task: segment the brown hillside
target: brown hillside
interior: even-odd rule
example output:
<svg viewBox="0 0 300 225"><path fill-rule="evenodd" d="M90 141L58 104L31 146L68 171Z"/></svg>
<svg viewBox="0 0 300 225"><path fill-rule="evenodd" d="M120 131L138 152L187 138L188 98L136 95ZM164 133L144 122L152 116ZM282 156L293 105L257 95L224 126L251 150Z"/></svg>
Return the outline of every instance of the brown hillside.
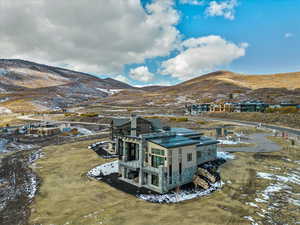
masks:
<svg viewBox="0 0 300 225"><path fill-rule="evenodd" d="M171 87L165 88L163 92L171 94L176 92L189 93L201 93L205 92L222 93L230 91L230 92L238 90L253 90L265 88L285 88L289 90L300 88L300 72L289 73L268 75L247 75L237 74L232 72L226 71L218 71L216 72L207 74L187 81Z"/></svg>

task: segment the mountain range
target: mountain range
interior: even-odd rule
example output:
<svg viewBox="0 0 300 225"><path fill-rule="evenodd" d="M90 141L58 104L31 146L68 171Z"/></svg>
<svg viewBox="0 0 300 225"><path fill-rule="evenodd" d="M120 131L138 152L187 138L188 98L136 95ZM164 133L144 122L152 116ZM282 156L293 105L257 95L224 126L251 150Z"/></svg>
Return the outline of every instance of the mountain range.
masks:
<svg viewBox="0 0 300 225"><path fill-rule="evenodd" d="M98 101L101 100L105 103L144 105L181 105L189 103L194 103L218 101L238 101L255 99L270 102L280 102L285 101L300 102L300 72L265 75L251 75L239 74L228 71L219 71L200 76L173 86L151 86L140 88L134 87L128 84L110 78L102 79L89 74L17 59L0 59L0 107L4 107L12 111L30 111L51 110L59 108L71 107L78 103ZM139 98L136 97L138 93Z"/></svg>
<svg viewBox="0 0 300 225"><path fill-rule="evenodd" d="M102 79L96 77L85 73L64 69L22 60L12 59L0 59L0 99L1 105L9 109L17 111L23 109L38 110L51 110L57 108L67 107L82 102L102 98L123 89L134 89L134 87L122 82L110 78Z"/></svg>

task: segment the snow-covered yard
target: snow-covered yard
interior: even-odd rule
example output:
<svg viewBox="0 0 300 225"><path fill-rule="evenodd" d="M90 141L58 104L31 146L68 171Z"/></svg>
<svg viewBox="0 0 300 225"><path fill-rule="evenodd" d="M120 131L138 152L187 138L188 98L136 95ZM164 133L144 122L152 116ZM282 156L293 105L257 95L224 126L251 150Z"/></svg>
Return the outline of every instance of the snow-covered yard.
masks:
<svg viewBox="0 0 300 225"><path fill-rule="evenodd" d="M0 107L0 114L8 114L13 112L9 109L5 107Z"/></svg>
<svg viewBox="0 0 300 225"><path fill-rule="evenodd" d="M245 144L249 144L246 142L239 141L229 140L225 140L219 139L218 142L219 140L219 144L226 145L234 145Z"/></svg>
<svg viewBox="0 0 300 225"><path fill-rule="evenodd" d="M85 135L93 135L94 133L94 132L88 129L81 127L75 127L78 131L80 134Z"/></svg>
<svg viewBox="0 0 300 225"><path fill-rule="evenodd" d="M218 151L217 154L217 158L223 159L226 160L234 159L236 157L234 155L227 152L222 151Z"/></svg>
<svg viewBox="0 0 300 225"><path fill-rule="evenodd" d="M176 203L201 197L207 195L211 194L214 191L221 188L223 184L222 180L219 182L214 183L216 184L212 184L210 188L206 190L192 190L188 191L184 190L177 193L174 192L172 193L160 195L161 194L145 194L137 195L137 197L146 201L158 203Z"/></svg>
<svg viewBox="0 0 300 225"><path fill-rule="evenodd" d="M87 173L88 176L93 177L105 176L109 175L113 173L118 173L118 160L115 161L103 164L92 169Z"/></svg>
<svg viewBox="0 0 300 225"><path fill-rule="evenodd" d="M293 172L295 173L287 173L286 176L281 175L277 175L269 173L258 172L257 175L258 178L261 178L269 180L279 181L283 183L289 183L287 182L293 183L297 185L300 185L300 174L295 171Z"/></svg>

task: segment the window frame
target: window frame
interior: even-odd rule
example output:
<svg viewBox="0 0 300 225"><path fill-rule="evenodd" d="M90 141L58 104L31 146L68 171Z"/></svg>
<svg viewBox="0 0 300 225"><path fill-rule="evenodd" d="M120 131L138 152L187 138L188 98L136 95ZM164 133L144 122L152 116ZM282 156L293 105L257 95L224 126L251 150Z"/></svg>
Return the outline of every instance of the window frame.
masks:
<svg viewBox="0 0 300 225"><path fill-rule="evenodd" d="M193 154L191 153L187 153L187 162L192 162L193 160Z"/></svg>

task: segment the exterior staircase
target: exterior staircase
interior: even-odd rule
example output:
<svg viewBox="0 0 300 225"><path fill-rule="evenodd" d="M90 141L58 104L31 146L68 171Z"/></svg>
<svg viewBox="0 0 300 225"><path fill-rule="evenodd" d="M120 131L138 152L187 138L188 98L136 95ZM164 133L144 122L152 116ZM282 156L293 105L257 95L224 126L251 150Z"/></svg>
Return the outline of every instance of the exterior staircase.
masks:
<svg viewBox="0 0 300 225"><path fill-rule="evenodd" d="M215 183L216 182L216 178L209 172L205 169L201 168L198 168L196 173L193 177L193 182L195 186L196 187L200 187L206 190L207 189L208 189L210 185L209 184L206 180L202 179L201 176L207 178L211 183Z"/></svg>

